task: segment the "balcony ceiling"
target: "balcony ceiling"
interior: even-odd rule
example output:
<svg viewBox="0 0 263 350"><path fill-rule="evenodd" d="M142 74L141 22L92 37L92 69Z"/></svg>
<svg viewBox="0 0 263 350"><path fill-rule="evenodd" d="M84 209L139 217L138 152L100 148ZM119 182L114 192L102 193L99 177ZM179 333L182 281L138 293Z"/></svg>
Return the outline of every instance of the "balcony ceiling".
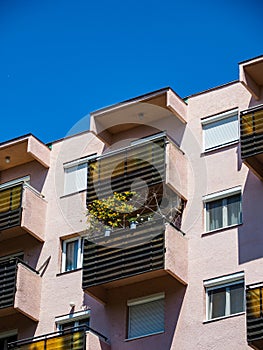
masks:
<svg viewBox="0 0 263 350"><path fill-rule="evenodd" d="M32 135L28 135L23 137L5 142L5 143L0 144L0 171L6 170L29 162L36 160L48 169L49 163L50 150L46 146Z"/></svg>
<svg viewBox="0 0 263 350"><path fill-rule="evenodd" d="M126 101L91 113L91 130L99 136L103 137L103 133L107 137L132 129L140 125L146 125L154 128L157 122L168 117L175 117L185 124L186 122L186 112L187 106L183 100L173 92L169 87L161 90Z"/></svg>
<svg viewBox="0 0 263 350"><path fill-rule="evenodd" d="M256 62L251 64L244 67L245 70L256 83L258 85L263 86L263 59L262 61Z"/></svg>

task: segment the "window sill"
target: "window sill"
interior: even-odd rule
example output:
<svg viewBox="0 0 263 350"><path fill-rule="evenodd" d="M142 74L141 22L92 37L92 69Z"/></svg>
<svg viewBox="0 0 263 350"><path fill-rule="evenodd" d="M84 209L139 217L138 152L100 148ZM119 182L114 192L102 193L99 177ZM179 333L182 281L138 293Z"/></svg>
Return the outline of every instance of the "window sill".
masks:
<svg viewBox="0 0 263 350"><path fill-rule="evenodd" d="M215 152L226 149L229 147L230 149L233 145L234 146L238 145L239 141L240 140L237 140L233 141L229 143L217 146L210 149L204 150L201 154L201 156L205 156L211 154L213 154Z"/></svg>
<svg viewBox="0 0 263 350"><path fill-rule="evenodd" d="M140 336L131 338L127 338L123 341L127 342L140 339L151 336L163 334L165 332L163 331L159 331L161 332L152 333L145 335Z"/></svg>
<svg viewBox="0 0 263 350"><path fill-rule="evenodd" d="M72 270L58 273L57 275L56 273L56 277L58 277L62 275L66 275L69 274L79 271L83 270L81 269L83 268L79 268Z"/></svg>
<svg viewBox="0 0 263 350"><path fill-rule="evenodd" d="M218 321L230 318L237 317L243 315L245 315L245 311L240 312L238 313L225 316L214 318L210 320L207 320L203 321L203 324L205 324Z"/></svg>
<svg viewBox="0 0 263 350"><path fill-rule="evenodd" d="M211 235L215 233L220 233L218 232L226 231L231 229L236 228L243 225L243 223L238 223L240 224L237 224L229 226L224 227L209 231L207 231L201 234L201 237Z"/></svg>

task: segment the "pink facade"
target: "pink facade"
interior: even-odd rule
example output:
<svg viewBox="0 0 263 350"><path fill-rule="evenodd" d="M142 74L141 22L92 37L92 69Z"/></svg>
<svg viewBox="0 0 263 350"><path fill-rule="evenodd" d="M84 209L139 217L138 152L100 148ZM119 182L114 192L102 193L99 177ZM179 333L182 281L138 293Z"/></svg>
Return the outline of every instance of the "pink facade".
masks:
<svg viewBox="0 0 263 350"><path fill-rule="evenodd" d="M240 80L182 99L169 87L91 113L91 130L54 142L48 147L31 135L8 141L0 146L0 343L18 341L13 349L41 348L45 341L47 349L58 349L71 342L74 349L105 350L183 350L194 349L237 350L252 349L263 350L263 240L262 236L263 168L263 57L240 63ZM94 233L87 222L87 205L126 191L132 191L131 203L135 203L134 209L122 215L122 222L110 228L108 222Z"/></svg>

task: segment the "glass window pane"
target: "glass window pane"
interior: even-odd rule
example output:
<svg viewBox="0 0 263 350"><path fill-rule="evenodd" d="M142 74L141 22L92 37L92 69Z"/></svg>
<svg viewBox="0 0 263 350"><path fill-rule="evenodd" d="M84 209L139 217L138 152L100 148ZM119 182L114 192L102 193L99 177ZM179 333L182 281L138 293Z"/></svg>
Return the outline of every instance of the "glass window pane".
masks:
<svg viewBox="0 0 263 350"><path fill-rule="evenodd" d="M223 227L223 216L222 200L217 200L215 201L209 202L206 204L207 216L207 230L214 230Z"/></svg>
<svg viewBox="0 0 263 350"><path fill-rule="evenodd" d="M228 117L218 121L209 123L209 124L203 126L204 133L205 139L205 150L211 149L217 146L223 145L229 143L233 141L238 140L238 116L236 115L234 116Z"/></svg>
<svg viewBox="0 0 263 350"><path fill-rule="evenodd" d="M78 325L81 326L89 326L90 320L90 318L88 317L83 319L82 319L78 321Z"/></svg>
<svg viewBox="0 0 263 350"><path fill-rule="evenodd" d="M68 322L60 325L60 329L61 331L69 329L75 327L75 323L73 320L72 322Z"/></svg>
<svg viewBox="0 0 263 350"><path fill-rule="evenodd" d="M66 243L66 264L65 269L66 271L70 271L75 269L77 268L78 250L78 240L77 240L75 241L74 241Z"/></svg>
<svg viewBox="0 0 263 350"><path fill-rule="evenodd" d="M241 223L241 197L239 193L238 195L237 195L230 197L227 198L227 205L228 225L233 225Z"/></svg>
<svg viewBox="0 0 263 350"><path fill-rule="evenodd" d="M243 283L241 284L239 284L231 286L230 291L230 313L233 314L244 311L244 287Z"/></svg>
<svg viewBox="0 0 263 350"><path fill-rule="evenodd" d="M211 291L210 290L208 294L209 296L209 304L212 309L212 313L210 309L210 316L211 318L215 318L225 316L226 300L226 289L224 288L220 288Z"/></svg>

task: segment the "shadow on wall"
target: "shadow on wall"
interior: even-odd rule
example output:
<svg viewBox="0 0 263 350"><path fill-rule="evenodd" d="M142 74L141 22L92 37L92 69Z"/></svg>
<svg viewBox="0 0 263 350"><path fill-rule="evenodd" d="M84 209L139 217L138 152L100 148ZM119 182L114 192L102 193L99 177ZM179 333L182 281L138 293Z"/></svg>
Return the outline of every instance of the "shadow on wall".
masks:
<svg viewBox="0 0 263 350"><path fill-rule="evenodd" d="M176 328L179 321L182 306L186 290L186 287L174 278L170 276L161 277L118 288L110 290L109 302L106 306L106 310L110 324L110 341L112 348L116 349L127 350L138 349L142 350L157 349L164 349L169 350L176 341ZM127 304L128 300L150 296L150 295L161 292L165 292L165 325L164 323L165 333L155 334L127 340L128 322L128 309Z"/></svg>
<svg viewBox="0 0 263 350"><path fill-rule="evenodd" d="M238 238L239 260L239 264L245 263L254 260L258 259L263 257L263 209L263 183L249 170L243 193L242 203L243 221L243 225L240 226L238 230Z"/></svg>

